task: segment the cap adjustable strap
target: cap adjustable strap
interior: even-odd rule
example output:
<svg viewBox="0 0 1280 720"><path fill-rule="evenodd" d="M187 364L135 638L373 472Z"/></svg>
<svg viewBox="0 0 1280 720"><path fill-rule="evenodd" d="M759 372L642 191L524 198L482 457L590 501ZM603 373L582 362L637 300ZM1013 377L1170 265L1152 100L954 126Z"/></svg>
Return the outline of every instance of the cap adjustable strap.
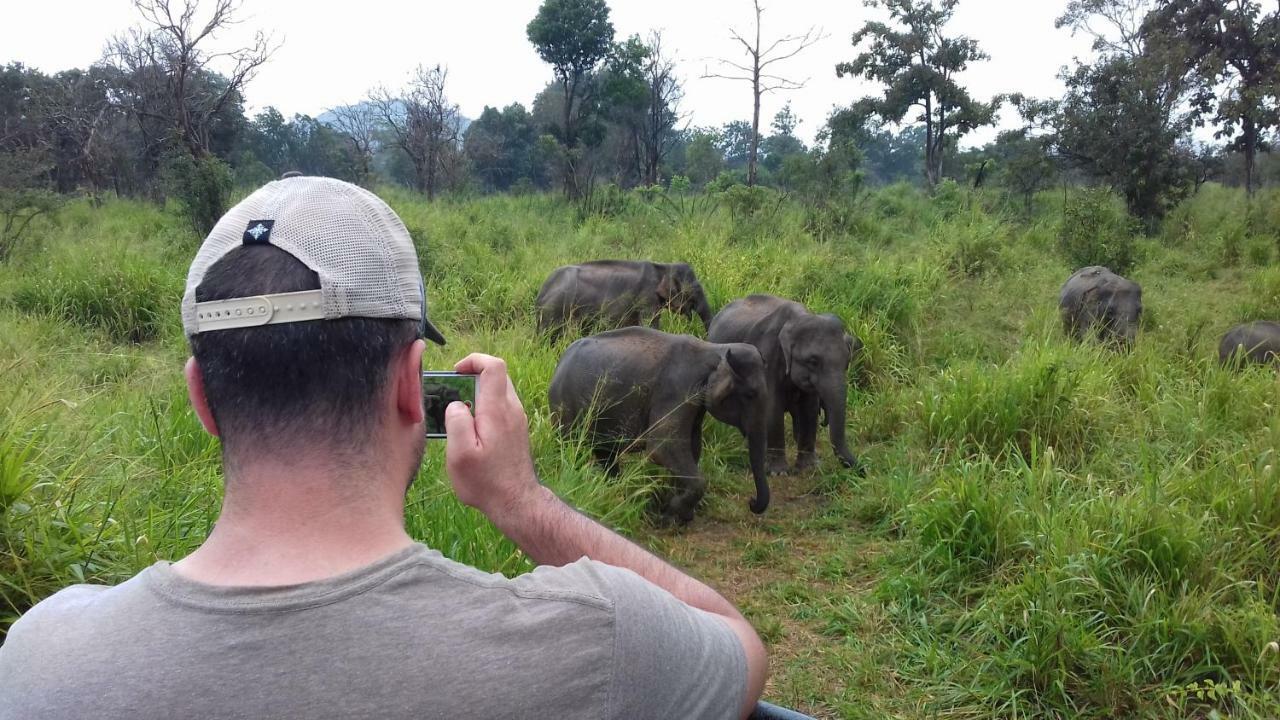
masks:
<svg viewBox="0 0 1280 720"><path fill-rule="evenodd" d="M264 295L196 303L196 332L200 332L325 319L323 290L305 291Z"/></svg>

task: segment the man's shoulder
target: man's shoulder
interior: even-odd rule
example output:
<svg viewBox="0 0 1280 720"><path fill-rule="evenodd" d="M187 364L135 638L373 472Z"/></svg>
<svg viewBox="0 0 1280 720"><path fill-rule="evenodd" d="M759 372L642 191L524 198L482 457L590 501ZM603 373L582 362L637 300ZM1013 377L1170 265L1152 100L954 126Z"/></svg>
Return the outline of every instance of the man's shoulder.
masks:
<svg viewBox="0 0 1280 720"><path fill-rule="evenodd" d="M48 624L64 625L62 621L68 618L79 617L93 610L94 606L116 594L129 591L122 585L112 586L88 584L78 584L67 587L40 601L25 612L13 626L10 632L11 636L27 627Z"/></svg>
<svg viewBox="0 0 1280 720"><path fill-rule="evenodd" d="M37 647L63 646L74 647L79 643L85 630L92 631L104 617L111 614L110 608L119 606L121 600L137 592L137 576L117 586L79 584L67 587L42 600L25 612L9 629L0 650L0 657L21 655L28 650L34 652Z"/></svg>

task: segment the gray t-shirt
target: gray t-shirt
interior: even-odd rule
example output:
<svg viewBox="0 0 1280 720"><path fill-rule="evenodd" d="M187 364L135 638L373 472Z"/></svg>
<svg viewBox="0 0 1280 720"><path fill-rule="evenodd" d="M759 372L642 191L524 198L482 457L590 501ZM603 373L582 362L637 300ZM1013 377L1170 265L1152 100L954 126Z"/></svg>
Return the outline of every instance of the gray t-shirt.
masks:
<svg viewBox="0 0 1280 720"><path fill-rule="evenodd" d="M424 546L414 545L364 568L324 581L270 588L208 586L182 577L163 561L116 587L80 585L65 589L32 608L12 628L0 652L0 720L51 718L306 718L735 718L745 694L746 657L733 631L718 617L690 607L632 572L586 559L559 568L542 567L512 580L461 565Z"/></svg>

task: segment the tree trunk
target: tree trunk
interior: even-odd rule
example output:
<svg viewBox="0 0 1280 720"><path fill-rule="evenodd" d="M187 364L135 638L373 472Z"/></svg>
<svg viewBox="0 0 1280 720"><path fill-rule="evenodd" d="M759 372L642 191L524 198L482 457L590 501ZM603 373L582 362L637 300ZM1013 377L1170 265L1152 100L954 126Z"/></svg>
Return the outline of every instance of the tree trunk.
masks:
<svg viewBox="0 0 1280 720"><path fill-rule="evenodd" d="M937 185L937 179L934 174L934 123L933 118L932 99L930 95L925 97L926 138L925 149L926 153L925 162L926 182L928 189L932 190Z"/></svg>
<svg viewBox="0 0 1280 720"><path fill-rule="evenodd" d="M1243 132L1245 171L1245 182L1247 196L1251 198L1254 193L1254 171L1257 148L1257 126L1253 119L1246 115L1242 124Z"/></svg>
<svg viewBox="0 0 1280 720"><path fill-rule="evenodd" d="M757 177L757 161L759 129L760 101L760 80L759 61L757 56L755 63L755 68L753 84L753 107L752 136L750 140L748 175L748 187L755 187Z"/></svg>

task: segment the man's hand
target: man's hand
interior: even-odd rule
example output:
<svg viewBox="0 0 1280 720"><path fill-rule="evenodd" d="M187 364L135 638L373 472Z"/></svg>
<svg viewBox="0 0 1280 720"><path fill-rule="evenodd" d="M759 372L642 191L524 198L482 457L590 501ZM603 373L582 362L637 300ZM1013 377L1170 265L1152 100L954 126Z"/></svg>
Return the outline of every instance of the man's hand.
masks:
<svg viewBox="0 0 1280 720"><path fill-rule="evenodd" d="M507 373L506 363L502 359L484 354L471 354L455 365L456 372L479 375L473 416L463 402L453 402L446 409L446 470L459 501L481 511L492 520L497 516L504 515L537 497L541 491L531 460L527 417Z"/></svg>

